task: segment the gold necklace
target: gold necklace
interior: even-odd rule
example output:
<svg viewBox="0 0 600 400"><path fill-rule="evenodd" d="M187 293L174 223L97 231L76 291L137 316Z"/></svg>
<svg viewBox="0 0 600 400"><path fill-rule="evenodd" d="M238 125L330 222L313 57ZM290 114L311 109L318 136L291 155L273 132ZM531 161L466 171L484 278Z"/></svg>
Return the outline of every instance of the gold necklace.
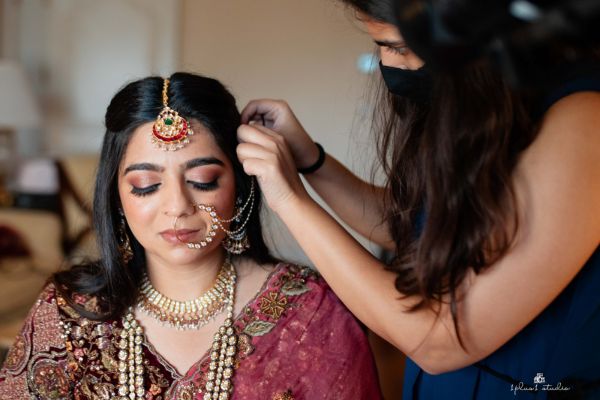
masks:
<svg viewBox="0 0 600 400"><path fill-rule="evenodd" d="M228 262L223 267L227 276L228 295L226 299L226 305L227 315L225 321L214 336L207 379L204 389L203 400L228 400L233 392L232 378L234 371L234 362L237 351L238 338L233 327L233 316L235 293L235 286L237 278L235 267ZM135 318L131 307L122 320L123 328L120 335L118 359L119 357L119 382L117 388L120 400L139 400L145 398L144 379L144 364L142 347L143 337L143 330Z"/></svg>
<svg viewBox="0 0 600 400"><path fill-rule="evenodd" d="M228 294L228 274L222 266L219 272L214 285L206 292L197 298L186 301L179 301L168 298L156 290L151 283L147 275L144 275L141 286L139 304L139 308L148 315L158 320L165 325L181 330L195 329L199 329L207 324L218 314L223 311Z"/></svg>

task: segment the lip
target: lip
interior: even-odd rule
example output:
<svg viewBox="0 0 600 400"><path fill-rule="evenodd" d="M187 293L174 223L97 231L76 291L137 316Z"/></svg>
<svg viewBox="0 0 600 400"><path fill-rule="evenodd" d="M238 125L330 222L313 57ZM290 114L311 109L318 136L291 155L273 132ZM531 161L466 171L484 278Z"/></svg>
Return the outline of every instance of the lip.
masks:
<svg viewBox="0 0 600 400"><path fill-rule="evenodd" d="M187 243L193 240L199 231L199 229L180 229L176 230L171 229L160 232L162 238L169 243L174 244L182 244L182 242Z"/></svg>

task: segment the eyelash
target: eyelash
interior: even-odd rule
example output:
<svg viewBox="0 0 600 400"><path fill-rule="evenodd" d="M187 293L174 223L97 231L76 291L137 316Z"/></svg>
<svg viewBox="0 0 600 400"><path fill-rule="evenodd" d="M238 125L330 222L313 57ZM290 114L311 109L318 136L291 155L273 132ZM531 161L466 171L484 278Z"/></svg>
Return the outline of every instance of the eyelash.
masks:
<svg viewBox="0 0 600 400"><path fill-rule="evenodd" d="M204 191L208 191L216 189L218 187L217 180L214 180L214 181L206 183L202 183L193 181L185 181L190 184L191 184L194 189Z"/></svg>
<svg viewBox="0 0 600 400"><path fill-rule="evenodd" d="M139 187L132 186L131 193L136 196L141 197L143 197L152 193L157 189L160 184L155 184L150 186L142 188L137 188Z"/></svg>
<svg viewBox="0 0 600 400"><path fill-rule="evenodd" d="M151 194L157 190L160 185L160 183L146 187L140 188L132 186L131 193L136 196L143 197ZM185 181L189 184L196 190L205 191L210 191L216 189L218 186L217 180L207 183L203 183L192 181Z"/></svg>
<svg viewBox="0 0 600 400"><path fill-rule="evenodd" d="M395 47L387 46L386 48L390 51L396 54L405 56L408 54L409 50L408 48L404 46L402 47Z"/></svg>

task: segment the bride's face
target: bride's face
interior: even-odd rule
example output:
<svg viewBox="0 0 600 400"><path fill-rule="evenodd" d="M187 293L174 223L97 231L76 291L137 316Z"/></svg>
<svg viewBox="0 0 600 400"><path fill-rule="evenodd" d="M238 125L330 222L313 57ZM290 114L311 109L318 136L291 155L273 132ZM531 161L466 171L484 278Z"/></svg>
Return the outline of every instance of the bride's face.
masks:
<svg viewBox="0 0 600 400"><path fill-rule="evenodd" d="M208 130L198 123L192 123L195 134L189 137L190 143L177 151L166 151L155 147L151 141L152 123L147 123L137 128L132 135L119 169L118 187L122 208L127 222L135 237L145 249L148 262L159 259L172 265L183 264L190 264L216 251L221 252L220 242L224 239L224 233L220 230L216 230L216 235L210 243L202 249L189 249L186 243L199 243L205 238L212 222L211 217L205 212L198 209L195 204L213 205L221 219L228 219L232 216L235 203L235 179L231 163L217 144ZM177 217L176 230L173 223Z"/></svg>

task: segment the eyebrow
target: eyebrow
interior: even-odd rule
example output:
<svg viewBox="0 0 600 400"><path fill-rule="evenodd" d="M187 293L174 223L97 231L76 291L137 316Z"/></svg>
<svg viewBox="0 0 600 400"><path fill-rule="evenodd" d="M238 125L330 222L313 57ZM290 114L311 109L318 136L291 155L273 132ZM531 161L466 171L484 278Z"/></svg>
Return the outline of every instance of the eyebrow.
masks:
<svg viewBox="0 0 600 400"><path fill-rule="evenodd" d="M187 161L184 165L184 169L187 170L200 166L209 165L217 165L224 166L224 163L220 160L216 158L212 157L207 157L203 158L198 158Z"/></svg>
<svg viewBox="0 0 600 400"><path fill-rule="evenodd" d="M124 172L124 175L132 171L141 171L139 170L152 171L161 172L165 169L155 164L147 163L138 163L136 164L132 164L127 167Z"/></svg>
<svg viewBox="0 0 600 400"><path fill-rule="evenodd" d="M196 167L208 165L217 165L224 166L224 162L216 158L212 157L203 157L201 158L196 158L188 161L184 163L183 169L188 170ZM132 164L127 167L124 172L124 175L132 171L148 171L163 172L164 168L158 165L150 163L135 163L137 164Z"/></svg>
<svg viewBox="0 0 600 400"><path fill-rule="evenodd" d="M377 46L388 47L406 47L406 43L403 41L396 41L378 40L374 40L375 44L379 45Z"/></svg>

